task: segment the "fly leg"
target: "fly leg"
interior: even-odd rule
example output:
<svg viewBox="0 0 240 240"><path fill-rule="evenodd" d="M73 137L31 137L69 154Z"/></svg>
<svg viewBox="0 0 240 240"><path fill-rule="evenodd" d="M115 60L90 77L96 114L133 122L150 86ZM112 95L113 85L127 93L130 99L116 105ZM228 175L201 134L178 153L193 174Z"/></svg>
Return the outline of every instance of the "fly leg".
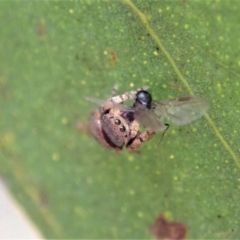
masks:
<svg viewBox="0 0 240 240"><path fill-rule="evenodd" d="M165 124L165 129L162 134L162 136L160 140L158 145L160 145L162 141L165 134L169 128L171 126L169 124Z"/></svg>

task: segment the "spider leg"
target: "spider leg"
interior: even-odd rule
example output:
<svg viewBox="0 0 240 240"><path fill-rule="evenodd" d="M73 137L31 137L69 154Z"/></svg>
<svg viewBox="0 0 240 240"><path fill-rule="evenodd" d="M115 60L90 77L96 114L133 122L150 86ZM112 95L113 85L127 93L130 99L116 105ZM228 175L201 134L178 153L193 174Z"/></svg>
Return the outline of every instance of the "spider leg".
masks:
<svg viewBox="0 0 240 240"><path fill-rule="evenodd" d="M127 144L127 148L133 151L135 151L145 142L150 140L155 134L155 132L147 130L143 132L136 136L133 140L128 146Z"/></svg>
<svg viewBox="0 0 240 240"><path fill-rule="evenodd" d="M120 104L121 103L128 100L134 100L136 97L137 92L141 90L147 90L148 88L148 86L143 86L145 87L139 88L140 89L130 91L120 95L110 97L107 101L111 101L111 102Z"/></svg>

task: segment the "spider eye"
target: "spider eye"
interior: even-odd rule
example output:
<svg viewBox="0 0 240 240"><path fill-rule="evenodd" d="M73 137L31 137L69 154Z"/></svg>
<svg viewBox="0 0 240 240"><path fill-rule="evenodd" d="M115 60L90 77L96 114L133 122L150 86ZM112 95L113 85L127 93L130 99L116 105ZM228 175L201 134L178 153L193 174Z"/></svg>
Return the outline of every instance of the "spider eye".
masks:
<svg viewBox="0 0 240 240"><path fill-rule="evenodd" d="M116 125L120 125L121 123L122 122L118 119L116 119L115 122Z"/></svg>
<svg viewBox="0 0 240 240"><path fill-rule="evenodd" d="M121 132L125 132L126 128L124 126L120 126L120 128L119 128Z"/></svg>

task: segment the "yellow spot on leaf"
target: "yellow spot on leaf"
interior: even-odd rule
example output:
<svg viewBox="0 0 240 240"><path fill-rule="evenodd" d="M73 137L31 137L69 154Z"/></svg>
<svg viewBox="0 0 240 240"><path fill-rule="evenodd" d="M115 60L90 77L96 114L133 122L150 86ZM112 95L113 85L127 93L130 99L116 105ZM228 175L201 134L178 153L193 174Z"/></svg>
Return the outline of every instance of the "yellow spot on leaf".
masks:
<svg viewBox="0 0 240 240"><path fill-rule="evenodd" d="M60 159L60 155L58 153L54 153L52 156L53 161L58 161Z"/></svg>
<svg viewBox="0 0 240 240"><path fill-rule="evenodd" d="M129 190L129 194L133 196L134 194L135 196L135 191L133 190Z"/></svg>
<svg viewBox="0 0 240 240"><path fill-rule="evenodd" d="M15 142L15 138L16 138L14 133L8 132L7 132L2 135L0 135L0 147L4 149L5 150L9 150Z"/></svg>
<svg viewBox="0 0 240 240"><path fill-rule="evenodd" d="M61 120L62 124L66 125L68 123L68 119L66 118L62 118Z"/></svg>
<svg viewBox="0 0 240 240"><path fill-rule="evenodd" d="M173 179L175 180L173 181L178 181L178 177L176 176L175 175Z"/></svg>
<svg viewBox="0 0 240 240"><path fill-rule="evenodd" d="M128 161L132 162L134 160L133 156L129 156L128 159Z"/></svg>
<svg viewBox="0 0 240 240"><path fill-rule="evenodd" d="M15 141L15 135L13 133L9 132L8 131L5 135L4 133L3 139L6 144L7 142L7 145L12 145Z"/></svg>
<svg viewBox="0 0 240 240"><path fill-rule="evenodd" d="M217 91L220 95L222 92L222 87L221 83L217 83Z"/></svg>
<svg viewBox="0 0 240 240"><path fill-rule="evenodd" d="M137 214L139 218L142 218L143 217L143 213L142 212L138 212Z"/></svg>
<svg viewBox="0 0 240 240"><path fill-rule="evenodd" d="M223 36L219 36L218 40L219 39L221 41L225 40L224 39L224 37Z"/></svg>
<svg viewBox="0 0 240 240"><path fill-rule="evenodd" d="M126 212L126 208L124 207L122 207L121 210L122 212Z"/></svg>
<svg viewBox="0 0 240 240"><path fill-rule="evenodd" d="M217 21L221 22L222 18L219 14L217 17Z"/></svg>

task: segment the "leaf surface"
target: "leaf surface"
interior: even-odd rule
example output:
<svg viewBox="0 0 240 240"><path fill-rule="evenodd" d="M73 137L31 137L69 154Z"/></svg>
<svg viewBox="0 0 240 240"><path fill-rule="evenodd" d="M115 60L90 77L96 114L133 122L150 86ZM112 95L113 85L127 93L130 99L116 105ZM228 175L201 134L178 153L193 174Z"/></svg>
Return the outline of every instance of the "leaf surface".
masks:
<svg viewBox="0 0 240 240"><path fill-rule="evenodd" d="M170 220L184 224L187 228L189 239L235 239L240 235L239 202L240 195L239 128L239 84L240 47L239 16L240 1L169 1L83 1L0 1L1 31L0 60L0 150L1 176L41 230L46 238L109 238L136 239L151 238L149 228L160 214L164 214ZM115 83L119 83L119 92L124 92L148 85L155 101L193 95L204 97L210 104L208 115L186 126L171 126L159 147L160 134L142 146L139 154L131 154L125 151L120 154L104 149L91 138L77 130L78 123L87 122L89 115L95 106L83 97L108 98Z"/></svg>

